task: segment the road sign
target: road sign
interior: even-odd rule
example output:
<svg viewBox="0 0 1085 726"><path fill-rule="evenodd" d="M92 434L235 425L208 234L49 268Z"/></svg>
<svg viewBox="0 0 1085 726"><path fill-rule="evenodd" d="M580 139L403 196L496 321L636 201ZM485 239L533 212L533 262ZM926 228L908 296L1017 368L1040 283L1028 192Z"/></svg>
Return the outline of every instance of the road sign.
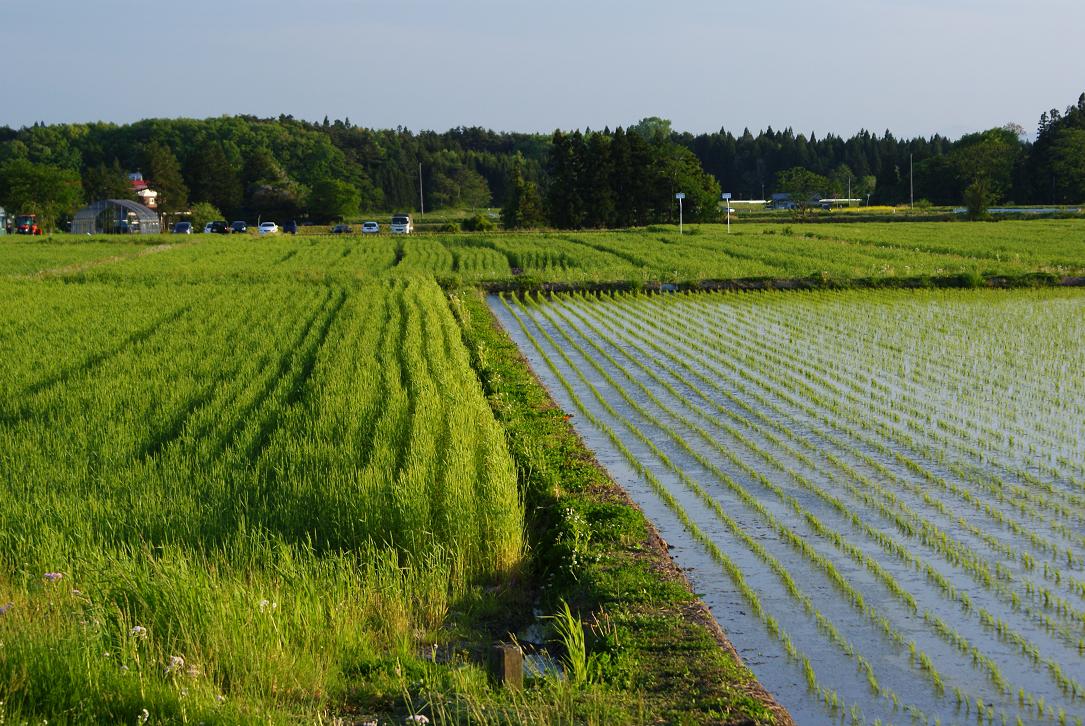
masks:
<svg viewBox="0 0 1085 726"><path fill-rule="evenodd" d="M729 200L733 197L731 193L723 193L720 197L724 200Z"/></svg>
<svg viewBox="0 0 1085 726"><path fill-rule="evenodd" d="M686 197L685 193L678 192L680 193L676 193L675 198L679 200L681 200L685 198Z"/></svg>

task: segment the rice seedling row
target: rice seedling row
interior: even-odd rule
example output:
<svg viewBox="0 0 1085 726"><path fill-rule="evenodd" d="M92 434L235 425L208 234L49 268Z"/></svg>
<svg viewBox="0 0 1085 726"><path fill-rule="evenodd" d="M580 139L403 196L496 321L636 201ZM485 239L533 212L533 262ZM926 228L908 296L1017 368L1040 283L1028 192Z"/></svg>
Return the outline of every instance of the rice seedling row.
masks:
<svg viewBox="0 0 1085 726"><path fill-rule="evenodd" d="M996 618L981 607L977 607L974 612L978 616L985 627L997 632L1000 640L1011 643L1020 648L1023 653L1037 662L1043 661L1061 687L1065 688L1075 693L1081 690L1080 684L1074 679L1063 674L1061 666L1057 662L1039 657L1039 649L1005 624L999 619L996 624ZM977 653L975 647L969 645L967 640L955 632L949 633L939 617L929 611L923 611L924 620L938 627L955 646L978 657L979 662L991 670L993 676L998 677L997 669L990 659ZM956 599L959 594L952 588L945 587L946 581L939 576L938 581L948 593ZM894 584L888 580L886 584L914 607L914 600L903 596L899 589L894 589ZM824 528L819 526L819 534L825 534ZM748 446L747 442L739 435L737 438ZM839 539L834 536L834 542L839 544ZM764 477L760 477L761 481L768 484ZM788 475L795 476L794 472L788 471ZM968 600L969 611L973 610ZM775 487L771 487L779 495ZM809 486L803 481L804 486Z"/></svg>
<svg viewBox="0 0 1085 726"><path fill-rule="evenodd" d="M628 466L642 476L690 535L705 548L716 565L721 567L768 634L775 638L786 653L801 664L801 672L809 691L833 714L846 714L848 710L837 692L829 689L820 683L810 658L797 648L791 636L775 616L766 611L758 594L747 582L744 571L691 516L672 491L652 469L643 464L645 457L633 451L622 436L596 412L586 399L582 398L551 355L533 334L528 325L514 308L506 307L507 312L520 327L520 331L562 387L576 409L598 429L604 433ZM576 367L568 369L579 376L582 383L593 392L593 402L611 419L621 422L622 418ZM566 358L559 347L555 352Z"/></svg>
<svg viewBox="0 0 1085 726"><path fill-rule="evenodd" d="M863 399L863 409L869 416L872 410L881 413L881 420L887 428L893 428L894 420L901 421L899 411L907 408L907 404L899 404L890 411L883 400L868 398ZM974 506L984 508L987 513L1007 526L1016 526L1016 522L1007 519L987 504L982 504L966 491L964 495ZM1049 542L1043 541L1032 533L1018 527L1016 533L1022 536L1030 536L1034 544L1052 552L1053 556L1061 557L1062 551ZM927 443L916 444L911 436L911 432L921 430L919 423L913 422L907 427L911 430L906 433L898 431L895 436L914 446L921 446L929 455L933 452ZM843 391L842 387L830 382L827 387L831 388L831 394L854 401L858 398L850 391ZM928 476L927 470L917 470L920 474L927 475L931 482L946 487L943 479ZM811 367L817 370L818 365L816 352L810 350L809 357ZM1014 551L1006 545L1001 545L1009 556L1014 556ZM932 454L943 462L944 456L940 450ZM791 362L787 367L794 369L801 364ZM1065 507L1059 507L1059 512L1068 515ZM1054 525L1066 532L1065 525ZM943 451L947 440L942 438ZM992 538L988 538L997 548L999 543L994 543ZM950 467L960 473L959 467ZM923 414L917 414L917 419ZM977 535L983 537L983 533ZM899 395L896 400L900 401Z"/></svg>
<svg viewBox="0 0 1085 726"><path fill-rule="evenodd" d="M682 448L717 479L738 495L742 503L754 510L785 540L824 572L850 603L869 618L891 640L899 645L908 645L910 651L938 689L943 689L941 678L926 653L917 650L914 641L909 642L890 622L875 609L867 605L862 595L846 580L833 563L808 544L803 533L795 533L742 485L688 443L684 436L688 432L700 437L706 444L772 491L821 535L830 539L838 549L864 565L894 593L900 595L910 609L915 610L914 598L904 593L898 583L875 562L863 556L857 548L852 547L836 532L824 526L795 499L787 496L767 479L751 468L745 467L739 459L721 446L700 426L660 401L652 392L626 373L612 358L608 360L634 384L638 386L651 403L668 417L676 420L687 430L679 432L638 404L583 348L576 340L566 334L565 328L557 326L563 338L589 362L634 410L668 436L673 444ZM876 693L891 698L892 692L882 693L877 686L877 680L866 661L860 659L860 664ZM831 633L836 630L832 625L826 622L821 626ZM992 677L999 683L1001 676L996 669L992 669ZM592 343L592 347L605 358L606 353ZM733 519L727 518L728 526L738 526ZM787 581L794 582L790 574L781 574ZM662 460L669 461L665 454L656 450ZM549 317L547 308L541 308L542 315ZM683 481L689 482L683 472L678 472ZM805 606L809 603L808 598L802 598Z"/></svg>
<svg viewBox="0 0 1085 726"><path fill-rule="evenodd" d="M888 436L904 442L914 449L918 449L927 453L930 460L936 460L931 454L930 448L915 442L909 434L895 429L891 418L893 414L885 402L867 399L852 408L850 413L842 412L853 420L860 420L862 410L868 418L879 412L882 414L881 424L890 431ZM987 544L996 550L1000 549L1003 555L1012 558L1016 556L1016 548L1000 541L974 527L970 531L974 536L985 540ZM814 391L807 398L812 400L823 394L825 389L819 392L810 387L817 384L817 375L812 376L808 371L805 380L798 382L794 375L789 379L795 382L790 385L796 390ZM937 484L943 482L920 463L911 460L905 462L914 471L924 477L928 483ZM1051 551L1052 556L1057 560L1061 558L1064 551L1033 536L1031 542ZM838 386L830 388L835 400L855 400L850 393ZM790 370L793 374L800 365L794 357L786 353L781 355L792 358L790 362L781 363L779 370ZM1010 521L987 505L984 511L988 514L994 513L994 518L1002 522ZM811 369L817 370L816 354L810 351ZM931 500L928 504L938 509L944 509L940 503ZM762 348L771 348L771 345L763 344ZM900 454L894 454L899 458L904 459ZM1018 528L1018 534L1025 530ZM924 494L917 491L919 497Z"/></svg>
<svg viewBox="0 0 1085 726"><path fill-rule="evenodd" d="M772 379L774 383L778 385L781 391L787 391L790 383L787 379L782 379L774 373L767 373L768 377ZM902 455L896 450L882 445L883 454L899 458ZM753 356L745 355L744 366L738 367L747 371L751 370L750 365ZM820 413L814 408L807 406L807 412L813 411L812 416L828 420L824 413ZM792 384L798 389L802 389L807 386L805 381L796 381ZM913 469L917 468L916 462L910 462ZM881 465L876 462L873 462L877 468ZM815 395L814 398L815 402L820 399ZM789 393L783 395L792 396ZM923 471L920 467L918 471Z"/></svg>
<svg viewBox="0 0 1085 726"><path fill-rule="evenodd" d="M967 438L955 435L933 441L892 420L893 367L877 356L854 355L855 380L879 382L859 390L848 385L845 348L809 319L820 312L814 295L787 302L802 309L791 327L771 295L744 297L602 295L556 297L554 302L520 302L516 327L546 370L561 372L581 408L608 427L610 447L615 437L649 452L641 467L652 472L694 523L706 520L684 489L702 487L701 509L722 511L771 557L781 555L783 542L802 557L777 559L783 572L803 586L814 582L804 568L834 569L843 582L810 591L812 606L831 615L832 630L821 630L829 644L879 642L856 637L856 614L879 627L887 651L911 657L925 687L886 664L885 654L855 651L859 663L871 663L881 694L904 694L919 719L955 720L965 715L1026 721L1082 718L1084 690L1078 676L1085 641L1074 573L1081 565L1072 527L1083 514L1076 498L1054 496L1070 488L1064 478L1019 509L1012 490L1001 491L1003 468L969 455ZM722 539L710 525L698 524L739 565L766 612L786 625L791 640L809 653L795 614L771 608L777 603L754 564L736 543L756 552L742 537ZM841 305L821 317L861 329L867 310L848 316ZM1035 370L1075 370L1078 360L1038 362L1022 379L1039 382ZM881 713L877 690L872 689L857 705L867 716ZM981 297L966 309L983 325L990 299ZM1074 295L1038 294L1029 303L1041 307ZM925 386L952 385L954 379L924 371ZM953 397L931 396L934 417ZM817 693L841 690L819 676ZM964 420L968 398L951 415ZM854 340L877 340L870 329ZM957 468L937 466L952 456ZM860 402L868 407L866 419L858 415ZM922 416L917 392L911 405ZM1058 414L1045 419L1053 430ZM890 293L878 305L894 304ZM911 301L915 306L941 301Z"/></svg>
<svg viewBox="0 0 1085 726"><path fill-rule="evenodd" d="M1001 681L1001 676L996 666L988 658L980 656L980 661L990 672L993 679L998 683ZM967 639L963 639L958 634L952 640L954 645L965 652L969 652L973 654L977 653L975 647L968 644ZM816 524L819 530L819 534L826 535L825 528L813 517L809 518ZM901 592L899 586L894 587L895 583L890 580L885 583L897 594ZM760 477L761 482L767 484L779 495L779 490L774 487L763 477ZM914 609L914 599L905 596L904 600ZM874 570L882 579L886 579L883 572L882 574L875 566ZM932 619L930 612L924 612L924 619ZM834 544L840 545L840 539L838 535L834 539ZM702 433L706 441L710 439ZM850 554L854 555L857 553L853 550ZM728 453L719 448L722 453ZM922 661L923 654L919 654ZM731 456L732 460L738 461ZM796 501L793 506L797 505ZM829 535L835 534L830 532ZM914 652L914 644L912 648ZM1006 684L1002 684L1004 688ZM801 515L801 510L798 511ZM650 393L647 394L651 397Z"/></svg>
<svg viewBox="0 0 1085 726"><path fill-rule="evenodd" d="M1030 465L1053 477L1065 477L1074 473L1075 467L1069 456L1079 459L1080 430L1073 420L1056 429L1057 423L1045 416L1036 416L1035 425L1026 430L1012 421L1006 423L1003 430L996 430L993 409L999 402L993 395L963 393L964 382L960 374L953 378L942 376L931 378L924 384L907 381L889 381L883 371L901 369L898 361L869 355L872 344L860 350L864 362L873 372L869 378L859 381L830 357L838 351L821 349L785 354L801 359L806 355L815 355L818 359L810 364L837 387L851 388L851 396L867 397L876 404L893 397L895 415L887 418L892 424L908 426L915 434L928 437L944 446L952 438L954 447L976 455L982 465L1001 467L1017 476L1035 480L1036 475L1022 468L1019 463L998 458L1000 454L1012 452L1015 434L1025 450L1018 452L1018 460L1029 455L1029 450L1066 448L1059 470L1030 460ZM967 400L976 415L967 421L954 411L941 412L936 420L923 410L924 385L954 392L954 398ZM785 320L775 311L766 311L766 319L759 324L770 323L781 337L788 336L809 322L801 319ZM986 392L1010 387L1008 381L990 381L978 376L972 382L971 390ZM1079 406L1073 399L1076 392L1068 392L1057 407L1072 415ZM916 351L919 366L911 371L934 369L927 352ZM832 341L845 339L854 332L846 329L827 329ZM941 332L944 338L954 340L965 331ZM1018 379L1018 385L1030 386L1026 373ZM1065 371L1068 376L1078 376L1078 370ZM779 347L774 337L769 344ZM983 402L975 400L982 395ZM1041 482L1049 488L1051 483Z"/></svg>
<svg viewBox="0 0 1085 726"><path fill-rule="evenodd" d="M850 543L839 533L826 526L811 513L803 509L797 500L783 491L762 474L745 463L730 450L723 447L699 425L661 402L642 383L626 374L621 365L596 343L594 338L583 336L595 349L645 394L654 403L669 416L678 420L752 478L770 490L813 526L819 535L829 538L836 547L870 570L913 611L917 610L915 598L909 593L871 557ZM725 426L727 433L753 452L829 502L840 512L845 512L844 506L815 485L811 484L729 426ZM711 425L713 420L646 367L643 372L652 377L687 408ZM1029 655L1037 649L1001 623L1000 636L1019 642ZM975 648L957 633L951 639L954 646L966 652L975 652ZM989 658L981 658L982 662L996 680L1000 678L997 668ZM589 323L588 326L594 334L606 339L602 332ZM933 620L938 618L928 611L923 613L924 619ZM861 521L853 515L853 523ZM985 613L981 608L981 619Z"/></svg>
<svg viewBox="0 0 1085 726"><path fill-rule="evenodd" d="M1060 626L1052 620L1048 614L1042 612L1037 613L1026 604L1023 607L1015 592L1008 591L997 582L993 582L987 573L982 569L972 569L970 574L977 574L982 577L977 581L989 588L1000 592L1001 596L1007 599L1015 608L1020 607L1030 616L1038 618L1045 628L1055 632L1060 630ZM955 550L947 550L939 539L934 539L933 544L944 552L955 557L959 556ZM907 520L900 519L897 523L905 533L914 534L913 529ZM1066 637L1075 638L1080 646L1080 638L1076 638L1072 633L1067 633L1066 628L1062 626L1061 630ZM867 487L876 487L875 483L867 481ZM1044 606L1048 605L1048 597L1044 595ZM826 420L824 425L829 426L830 422ZM834 464L841 465L838 461L834 460ZM926 532L920 532L925 536ZM967 560L964 564L968 565Z"/></svg>

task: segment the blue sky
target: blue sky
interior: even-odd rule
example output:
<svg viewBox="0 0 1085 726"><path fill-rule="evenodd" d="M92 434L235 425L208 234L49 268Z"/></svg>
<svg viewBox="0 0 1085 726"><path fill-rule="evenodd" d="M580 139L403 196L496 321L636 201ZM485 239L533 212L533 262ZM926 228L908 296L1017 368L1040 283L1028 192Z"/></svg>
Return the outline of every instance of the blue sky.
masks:
<svg viewBox="0 0 1085 726"><path fill-rule="evenodd" d="M1085 55L1080 48L1085 6L1080 0L944 0L841 0L834 2L688 0L684 2L468 0L451 2L344 0L192 0L170 3L113 0L0 0L6 31L0 124L19 126L39 121L131 121L148 117L288 114L312 120L348 117L358 125L442 130L461 125L528 131L627 125L652 114L672 119L675 128L692 132L793 127L798 131L849 135L862 128L901 135L960 134L1016 121L1032 131L1042 110L1072 104L1085 88Z"/></svg>

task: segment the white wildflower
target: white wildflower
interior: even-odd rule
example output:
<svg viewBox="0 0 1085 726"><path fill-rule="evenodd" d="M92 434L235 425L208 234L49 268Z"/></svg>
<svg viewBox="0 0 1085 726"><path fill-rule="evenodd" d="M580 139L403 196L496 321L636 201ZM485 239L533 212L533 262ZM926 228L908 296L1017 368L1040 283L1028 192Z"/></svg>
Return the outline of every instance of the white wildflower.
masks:
<svg viewBox="0 0 1085 726"><path fill-rule="evenodd" d="M130 636L138 638L145 638L147 635L147 629L140 625L134 625L130 630Z"/></svg>
<svg viewBox="0 0 1085 726"><path fill-rule="evenodd" d="M169 657L166 669L167 674L178 671L184 668L185 664L184 658L180 656L174 655Z"/></svg>

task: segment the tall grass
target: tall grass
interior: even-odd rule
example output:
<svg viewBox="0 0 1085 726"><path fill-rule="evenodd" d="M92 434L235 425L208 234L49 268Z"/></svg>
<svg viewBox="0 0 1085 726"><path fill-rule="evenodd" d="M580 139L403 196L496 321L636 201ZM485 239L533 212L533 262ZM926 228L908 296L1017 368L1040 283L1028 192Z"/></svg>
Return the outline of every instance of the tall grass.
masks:
<svg viewBox="0 0 1085 726"><path fill-rule="evenodd" d="M79 288L92 315L131 322L90 335L57 364L34 368L36 346L72 328L69 316L32 317L69 293L52 283L19 292L28 307L3 309L3 324L27 333L8 347L0 407L0 606L0 713L12 721L136 722L145 709L156 721L310 721L343 698L359 672L376 659L410 655L443 624L460 597L517 575L523 555L523 518L514 466L473 371L442 292L432 280L404 278L355 286L231 282L198 286L179 293L152 285L125 289L118 300L110 286ZM179 305L141 331L127 304L146 308L180 295Z"/></svg>

